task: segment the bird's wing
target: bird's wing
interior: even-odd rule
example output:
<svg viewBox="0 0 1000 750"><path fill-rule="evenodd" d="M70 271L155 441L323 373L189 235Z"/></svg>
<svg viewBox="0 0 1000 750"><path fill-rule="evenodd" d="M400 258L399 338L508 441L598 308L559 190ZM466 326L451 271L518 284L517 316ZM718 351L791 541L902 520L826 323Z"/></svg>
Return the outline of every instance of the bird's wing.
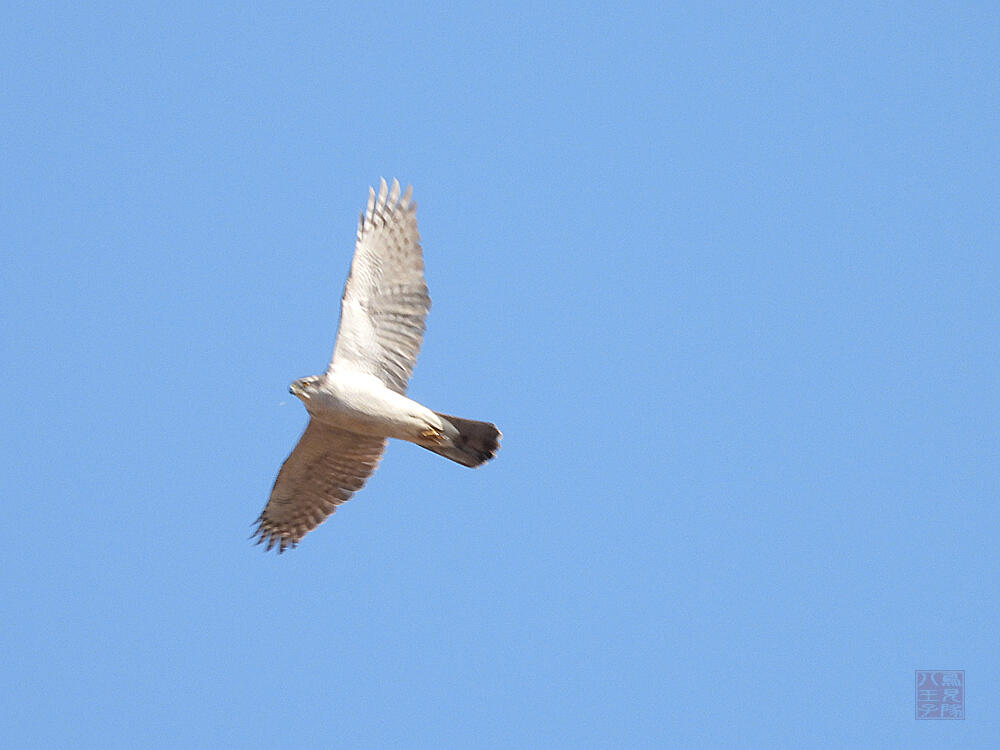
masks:
<svg viewBox="0 0 1000 750"><path fill-rule="evenodd" d="M266 541L268 551L277 544L281 553L289 546L294 547L305 534L316 527L335 511L336 506L350 499L354 492L360 489L377 466L385 446L385 439L348 432L311 419L295 448L284 462L273 487L269 500L258 519L254 534L258 539L258 544Z"/></svg>
<svg viewBox="0 0 1000 750"><path fill-rule="evenodd" d="M376 376L389 388L401 394L405 393L421 344L430 302L424 278L424 269L416 218L416 204L411 201L411 187L400 197L400 184L394 179L390 190L382 179L377 197L374 190L370 188L367 209L360 217L354 255L342 298L339 330L328 373L334 369L347 369Z"/></svg>

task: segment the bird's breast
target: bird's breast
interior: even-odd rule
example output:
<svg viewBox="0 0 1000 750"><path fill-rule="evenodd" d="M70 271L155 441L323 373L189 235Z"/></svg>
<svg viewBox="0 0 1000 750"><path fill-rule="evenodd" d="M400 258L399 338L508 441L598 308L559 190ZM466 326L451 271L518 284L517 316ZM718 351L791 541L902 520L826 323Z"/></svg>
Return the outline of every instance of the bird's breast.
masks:
<svg viewBox="0 0 1000 750"><path fill-rule="evenodd" d="M434 414L418 403L389 389L376 378L366 375L329 378L322 388L310 398L307 409L314 418L337 427L362 434L408 439L425 427L428 416Z"/></svg>

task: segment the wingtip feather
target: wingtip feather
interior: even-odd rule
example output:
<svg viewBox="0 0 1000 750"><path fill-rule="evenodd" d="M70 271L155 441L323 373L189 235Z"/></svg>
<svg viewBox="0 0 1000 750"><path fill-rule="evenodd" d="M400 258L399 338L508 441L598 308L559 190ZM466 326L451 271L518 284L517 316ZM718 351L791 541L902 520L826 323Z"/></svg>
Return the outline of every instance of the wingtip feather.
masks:
<svg viewBox="0 0 1000 750"><path fill-rule="evenodd" d="M277 547L278 554L282 554L287 549L295 549L298 541L293 534L281 531L268 522L262 514L256 521L256 525L249 539L252 540L256 539L255 545L265 544L264 551L268 552L273 548Z"/></svg>

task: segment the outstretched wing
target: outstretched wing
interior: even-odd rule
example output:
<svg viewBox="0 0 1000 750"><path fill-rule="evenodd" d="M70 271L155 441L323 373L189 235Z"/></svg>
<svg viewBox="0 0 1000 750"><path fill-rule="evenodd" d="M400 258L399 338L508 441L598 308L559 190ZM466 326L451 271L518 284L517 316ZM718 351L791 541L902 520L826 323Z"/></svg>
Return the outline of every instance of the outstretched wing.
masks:
<svg viewBox="0 0 1000 750"><path fill-rule="evenodd" d="M267 541L267 551L277 544L280 553L290 546L294 547L305 534L316 527L335 511L336 506L350 499L354 492L360 489L377 466L385 446L385 439L361 435L336 428L311 419L298 443L282 466L274 485L269 500L257 521L254 536L258 537L258 544Z"/></svg>
<svg viewBox="0 0 1000 750"><path fill-rule="evenodd" d="M334 351L328 370L347 369L376 376L389 388L401 394L405 393L421 344L430 302L423 274L424 269L416 218L416 204L411 201L411 187L400 197L399 181L393 180L390 191L383 178L377 197L374 190L370 188L367 209L360 217L354 256L342 298L340 323Z"/></svg>

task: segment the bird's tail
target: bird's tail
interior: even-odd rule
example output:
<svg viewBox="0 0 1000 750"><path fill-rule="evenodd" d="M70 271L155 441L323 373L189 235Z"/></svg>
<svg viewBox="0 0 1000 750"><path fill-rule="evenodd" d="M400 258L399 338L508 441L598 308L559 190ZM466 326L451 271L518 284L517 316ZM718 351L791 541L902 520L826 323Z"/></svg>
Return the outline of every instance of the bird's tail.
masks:
<svg viewBox="0 0 1000 750"><path fill-rule="evenodd" d="M445 423L444 442L438 444L420 443L421 446L436 453L468 467L476 467L493 458L499 447L500 432L494 424L436 413Z"/></svg>

